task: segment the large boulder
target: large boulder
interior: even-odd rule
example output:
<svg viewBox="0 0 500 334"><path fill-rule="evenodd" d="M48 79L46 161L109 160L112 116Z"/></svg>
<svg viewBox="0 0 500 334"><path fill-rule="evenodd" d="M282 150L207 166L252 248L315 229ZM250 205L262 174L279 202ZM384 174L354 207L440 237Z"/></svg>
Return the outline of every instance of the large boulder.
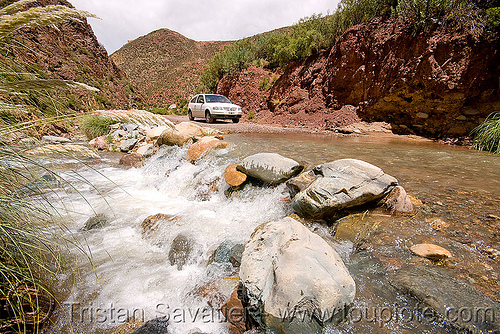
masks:
<svg viewBox="0 0 500 334"><path fill-rule="evenodd" d="M211 128L205 127L200 126L194 123L188 122L182 122L174 126L181 133L187 136L192 137L200 137L220 134L220 131Z"/></svg>
<svg viewBox="0 0 500 334"><path fill-rule="evenodd" d="M229 144L228 142L221 140L216 137L209 136L211 137L205 137L201 139L197 142L190 146L186 154L186 159L192 163L194 163L199 159L207 155L211 151L215 149L221 149L226 148Z"/></svg>
<svg viewBox="0 0 500 334"><path fill-rule="evenodd" d="M165 145L172 146L176 145L178 146L182 146L188 142L193 140L193 136L188 135L181 132L174 128L170 128L168 127L160 135L155 143L155 146L160 146Z"/></svg>
<svg viewBox="0 0 500 334"><path fill-rule="evenodd" d="M283 182L298 174L304 168L299 163L291 159L282 156L276 153L257 153L246 158L237 166L237 170L242 172L247 175L261 180L264 182L272 184L278 184Z"/></svg>
<svg viewBox="0 0 500 334"><path fill-rule="evenodd" d="M350 208L366 204L380 199L387 195L399 182L393 177L384 173L381 169L364 161L353 159L341 159L315 167L312 172L319 177L304 189L294 196L292 203L292 207L299 215L317 218L322 218L339 210Z"/></svg>
<svg viewBox="0 0 500 334"><path fill-rule="evenodd" d="M170 128L171 130L171 127L163 126L159 126L157 127L153 127L153 128L146 131L146 141L149 142L155 142L167 128Z"/></svg>
<svg viewBox="0 0 500 334"><path fill-rule="evenodd" d="M310 315L314 314L321 320L330 320L320 318L325 314L332 315L343 309L347 305L353 302L355 295L355 284L340 257L321 237L309 231L306 227L296 220L287 217L279 221L262 224L254 232L244 251L240 268L240 277L243 284L249 306L248 309L253 318L263 327L277 330L284 333L309 333L308 328L314 328L320 325L316 320L293 322L289 317L298 316L297 312L306 312ZM276 324L280 324L280 328L275 328Z"/></svg>

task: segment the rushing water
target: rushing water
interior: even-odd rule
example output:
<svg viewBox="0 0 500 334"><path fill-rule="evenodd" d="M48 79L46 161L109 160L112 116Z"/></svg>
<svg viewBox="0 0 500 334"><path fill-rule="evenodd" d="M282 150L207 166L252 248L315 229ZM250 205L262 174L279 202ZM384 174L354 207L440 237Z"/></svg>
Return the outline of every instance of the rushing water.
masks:
<svg viewBox="0 0 500 334"><path fill-rule="evenodd" d="M54 286L64 303L53 315L54 324L45 329L44 333L79 333L104 332L123 323L130 316L144 320L166 315L170 316L169 333L188 333L196 328L205 333L228 333L228 325L218 311L221 301L228 298L237 283L237 272L228 264L208 263L215 249L223 242L246 243L255 227L264 222L279 219L291 213L284 184L274 188L261 188L252 185L228 197L223 176L224 167L256 152L275 152L305 163L309 168L321 163L343 158L356 158L372 163L397 178L409 193L424 200L431 214L448 219L452 230L455 222L466 219L473 223L475 216L498 215L500 192L500 158L486 153L428 142L394 139L375 139L363 137L334 137L318 135L229 135L226 140L233 143L228 149L216 151L194 165L185 160L186 148L171 147L162 149L141 168L123 169L116 165L117 155L109 154L95 165L78 168L74 171L62 170L60 175L71 182L55 201L66 214L62 218L79 245L91 253L91 261L75 249L74 274L61 274ZM387 274L369 253L355 253L353 242L335 240L328 225L313 222L310 227L326 239L341 254L357 284L356 306L414 306L416 301L387 287ZM377 251L385 258L396 258L400 262L416 261L405 249L412 241L421 241L419 236L432 234L434 239L445 243L461 257L463 267L478 260L478 251L434 232L422 219L410 220L411 234L400 221L390 228L397 235L389 237L394 246L382 245ZM333 328L325 328L326 333L443 333L454 332L444 323L401 322L396 319L384 324L377 322L343 323ZM172 241L180 233L192 241L193 250L186 265L180 270L169 264L168 255ZM145 218L159 212L176 218L145 234L141 225ZM82 229L87 219L96 214L105 214L109 220L104 227L86 231ZM480 237L488 232L488 227L480 224L476 227ZM389 231L382 229L378 241Z"/></svg>

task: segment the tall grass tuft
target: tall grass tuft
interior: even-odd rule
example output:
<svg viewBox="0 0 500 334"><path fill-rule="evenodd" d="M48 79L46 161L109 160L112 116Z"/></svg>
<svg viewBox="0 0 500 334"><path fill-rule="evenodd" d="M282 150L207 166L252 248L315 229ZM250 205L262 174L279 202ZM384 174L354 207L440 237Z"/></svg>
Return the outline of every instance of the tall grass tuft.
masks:
<svg viewBox="0 0 500 334"><path fill-rule="evenodd" d="M105 117L93 115L94 116L88 116L81 119L80 125L80 129L85 136L90 140L102 136L107 135L110 131L110 125L117 123L112 119Z"/></svg>
<svg viewBox="0 0 500 334"><path fill-rule="evenodd" d="M28 101L31 91L44 91L55 88L76 86L88 89L93 89L88 86L70 81L60 80L46 80L33 73L20 73L16 64L2 63L0 69L5 75L0 83L0 112L4 126L0 130L0 310L0 331L24 333L31 332L39 332L40 327L50 312L52 297L46 284L48 277L54 277L62 269L61 250L67 242L59 236L63 231L55 229L55 209L51 206L50 193L51 189L57 188L60 180L57 174L23 153L21 148L7 145L5 141L19 131L23 131L28 128L57 121L60 117L49 120L45 119L29 119L26 123L19 125L15 117L9 117L17 113L26 114L26 104L13 103L18 96L25 96ZM20 0L0 9L0 44L8 46L12 39L10 34L23 27L34 27L84 19L92 14L64 6L52 6L25 8L37 1L31 0ZM51 100L55 105L59 101Z"/></svg>
<svg viewBox="0 0 500 334"><path fill-rule="evenodd" d="M472 131L471 134L474 140L474 147L479 150L484 150L492 152L500 155L500 112L495 112L490 114L486 120Z"/></svg>

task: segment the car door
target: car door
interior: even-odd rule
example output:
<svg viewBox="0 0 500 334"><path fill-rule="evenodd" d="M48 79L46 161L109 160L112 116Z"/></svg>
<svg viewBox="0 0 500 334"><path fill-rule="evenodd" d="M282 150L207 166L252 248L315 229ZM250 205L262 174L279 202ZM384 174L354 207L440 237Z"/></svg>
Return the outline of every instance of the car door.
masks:
<svg viewBox="0 0 500 334"><path fill-rule="evenodd" d="M196 103L197 109L197 113L196 117L205 117L204 112L203 105L205 101L203 93L198 96L197 105Z"/></svg>

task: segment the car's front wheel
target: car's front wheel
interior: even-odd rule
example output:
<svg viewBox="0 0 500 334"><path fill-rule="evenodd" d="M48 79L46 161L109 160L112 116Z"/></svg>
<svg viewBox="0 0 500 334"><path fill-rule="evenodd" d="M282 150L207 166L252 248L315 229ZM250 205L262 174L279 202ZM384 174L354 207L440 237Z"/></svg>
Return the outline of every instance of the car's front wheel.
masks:
<svg viewBox="0 0 500 334"><path fill-rule="evenodd" d="M232 121L234 123L238 123L240 119L238 118L233 118Z"/></svg>
<svg viewBox="0 0 500 334"><path fill-rule="evenodd" d="M205 116L205 119L207 123L212 123L216 120L215 119L207 109Z"/></svg>
<svg viewBox="0 0 500 334"><path fill-rule="evenodd" d="M190 121L193 121L194 119L193 114L192 116L192 112L189 108L188 113L188 117Z"/></svg>

